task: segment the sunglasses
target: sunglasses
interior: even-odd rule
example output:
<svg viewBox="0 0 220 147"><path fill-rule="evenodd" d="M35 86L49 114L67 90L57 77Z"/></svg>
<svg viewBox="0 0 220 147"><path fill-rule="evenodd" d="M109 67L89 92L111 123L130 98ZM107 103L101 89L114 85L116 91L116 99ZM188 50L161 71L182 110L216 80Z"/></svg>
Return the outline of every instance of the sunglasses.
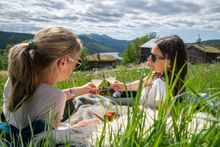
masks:
<svg viewBox="0 0 220 147"><path fill-rule="evenodd" d="M82 59L80 58L79 57L78 61L76 61L70 57L68 57L68 61L69 60L73 62L76 62L75 68L78 69L82 64Z"/></svg>
<svg viewBox="0 0 220 147"><path fill-rule="evenodd" d="M150 53L151 60L154 62L156 62L158 60L165 60L166 58L167 57L163 57L155 55L152 53Z"/></svg>

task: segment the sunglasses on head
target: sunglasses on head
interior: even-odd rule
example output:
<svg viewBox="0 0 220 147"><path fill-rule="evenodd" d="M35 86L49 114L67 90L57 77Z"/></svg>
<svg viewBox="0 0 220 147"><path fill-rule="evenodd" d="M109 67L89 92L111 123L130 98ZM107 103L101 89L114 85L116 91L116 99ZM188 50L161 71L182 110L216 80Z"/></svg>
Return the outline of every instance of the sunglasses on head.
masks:
<svg viewBox="0 0 220 147"><path fill-rule="evenodd" d="M166 58L167 57L158 56L152 53L150 53L151 60L154 62L156 62L158 60L165 60Z"/></svg>

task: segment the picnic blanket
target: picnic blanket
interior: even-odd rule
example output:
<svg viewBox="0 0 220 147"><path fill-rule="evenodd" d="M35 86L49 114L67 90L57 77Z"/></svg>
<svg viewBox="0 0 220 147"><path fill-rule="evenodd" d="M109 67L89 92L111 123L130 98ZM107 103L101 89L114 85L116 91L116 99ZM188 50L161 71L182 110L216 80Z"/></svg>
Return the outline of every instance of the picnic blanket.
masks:
<svg viewBox="0 0 220 147"><path fill-rule="evenodd" d="M72 145L81 146L89 146L94 145L93 139L97 136L101 136L100 135L102 128L103 123L99 124L96 124L92 123L85 127L75 128L71 127L75 124L85 119L89 119L97 117L98 114L101 118L107 111L113 111L117 112L120 116L127 113L127 106L120 106L112 100L103 96L99 95L97 95L85 94L74 99L73 101L74 107L73 114L64 122L62 122L57 130L52 130L52 134L56 144L61 144L67 142L68 142ZM35 136L34 143L39 144L43 138L48 138L48 133L44 132ZM97 114L97 115L94 115L94 113Z"/></svg>
<svg viewBox="0 0 220 147"><path fill-rule="evenodd" d="M85 119L89 119L97 117L94 113L103 116L105 112L109 111L107 110L112 110L116 112L121 113L118 106L117 105L113 105L115 104L114 101L111 100L103 96L99 95L86 94L75 98L73 101L74 107L73 114L69 117L71 118L64 121L70 123L70 125L73 125Z"/></svg>

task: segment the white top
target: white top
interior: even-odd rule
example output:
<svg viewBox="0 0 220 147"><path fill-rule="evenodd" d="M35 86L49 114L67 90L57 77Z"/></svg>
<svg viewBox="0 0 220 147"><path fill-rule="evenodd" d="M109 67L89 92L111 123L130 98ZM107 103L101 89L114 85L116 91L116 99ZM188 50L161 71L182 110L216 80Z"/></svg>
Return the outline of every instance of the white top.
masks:
<svg viewBox="0 0 220 147"><path fill-rule="evenodd" d="M23 102L23 103L19 109L12 113L7 111L8 101L11 89L11 83L8 79L4 87L4 92L3 96L4 100L3 107L3 111L6 117L7 122L16 127L20 129L21 129L27 126L32 122L39 119L45 121L54 122L54 120L59 121L63 118L63 115L66 102L66 96L64 92L48 84L42 84L38 87L30 98Z"/></svg>
<svg viewBox="0 0 220 147"><path fill-rule="evenodd" d="M166 85L165 81L160 78L157 78L157 79L153 81L152 87L149 90L149 87L143 88L141 94L141 98L140 102L143 106L145 103L147 108L147 106L153 108L154 108L154 101L156 102L155 106L157 106L159 101L164 100L166 97Z"/></svg>

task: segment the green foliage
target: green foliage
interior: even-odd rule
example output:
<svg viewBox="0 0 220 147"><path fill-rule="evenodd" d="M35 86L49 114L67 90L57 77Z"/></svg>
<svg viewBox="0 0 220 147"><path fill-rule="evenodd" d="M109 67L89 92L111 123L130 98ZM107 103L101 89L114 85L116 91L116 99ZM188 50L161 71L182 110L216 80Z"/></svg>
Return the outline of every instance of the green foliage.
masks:
<svg viewBox="0 0 220 147"><path fill-rule="evenodd" d="M175 88L175 83L169 83L166 80L166 90L167 94L165 99L163 103L159 103L158 109L149 109L144 112L138 112L138 101L140 95L136 96L136 102L132 107L132 114L127 113L127 121L121 122L125 129L119 129L116 131L111 131L119 126L114 125L114 126L107 122L104 126L110 125L107 127L103 127L103 131L102 136L98 138L99 144L97 142L96 146L100 146L100 141L102 141L101 146L105 145L105 143L109 146L176 146L218 146L220 141L220 130L219 123L220 112L219 106L211 105L209 101L213 101L219 105L220 92L218 91L210 93L210 96L206 99L200 99L195 102L195 96L190 99L186 99L187 97L179 104L178 97L173 97L171 89ZM188 90L189 88L189 94L193 95L195 91L193 89L194 84L188 84L188 81L186 81L185 85ZM199 75L199 70L191 75L198 76L202 79L203 77ZM220 64L215 64L216 68L219 68ZM203 83L204 87L207 83ZM141 88L139 86L139 94ZM213 109L215 109L215 113L213 113ZM149 127L145 128L147 124ZM177 76L174 81L179 77ZM151 126L151 120L153 121ZM154 111L154 114L151 112ZM210 82L214 82L213 80ZM187 86L191 85L190 87Z"/></svg>
<svg viewBox="0 0 220 147"><path fill-rule="evenodd" d="M8 65L7 58L8 53L10 48L14 46L11 44L7 44L3 50L2 51L1 53L0 51L0 70L6 70ZM22 42L27 42L30 40L25 40Z"/></svg>
<svg viewBox="0 0 220 147"><path fill-rule="evenodd" d="M8 66L8 63L7 58L8 60L7 56L10 48L14 46L10 44L7 44L4 49L3 49L1 54L0 55L0 70L6 70Z"/></svg>
<svg viewBox="0 0 220 147"><path fill-rule="evenodd" d="M6 70L7 68L8 63L7 65L7 59L6 55L2 54L0 54L0 70Z"/></svg>
<svg viewBox="0 0 220 147"><path fill-rule="evenodd" d="M88 62L86 58L86 57L89 53L88 54L88 49L87 48L83 48L82 52L81 53L81 58L80 56L81 60L81 64L82 63L79 69L82 70L84 70L89 69L87 62L88 64Z"/></svg>
<svg viewBox="0 0 220 147"><path fill-rule="evenodd" d="M139 63L140 61L140 56L141 50L140 46L149 40L156 37L156 33L149 33L149 34L139 38L137 38L128 45L124 53L123 57L122 64L135 63Z"/></svg>
<svg viewBox="0 0 220 147"><path fill-rule="evenodd" d="M189 74L188 72L189 85L198 92L205 92L209 93L220 91L220 63L215 63L217 64L203 64L193 65L189 65Z"/></svg>
<svg viewBox="0 0 220 147"><path fill-rule="evenodd" d="M94 144L96 146L104 146L106 142L110 146L182 146L219 146L220 138L220 98L219 86L220 76L220 63L216 64L212 64L190 65L188 79L185 84L186 88L190 95L197 95L201 92L206 92L210 95L205 99L199 99L195 102L194 96L191 100L185 100L180 103L177 101L179 97L173 97L171 90L175 85L169 85L167 82L167 96L164 103L159 103L158 110L151 110L158 112L149 120L148 113L138 112L139 97L136 98L137 102L132 107L132 114L128 111L126 119L123 123L124 129L120 128L115 132L112 130L117 130L117 126L112 126L110 122L104 122L101 134ZM148 73L149 69L129 68L121 67L120 69L116 69L115 71L117 79L123 82L127 82L140 79ZM76 86L80 86L90 81L91 73L93 71L86 71L82 72L78 71L73 73L68 80L58 83L56 86L62 89ZM0 72L0 96L3 92L3 86L7 78L7 72ZM203 127L195 125L195 128L190 128L191 121L197 117L200 120L193 124L201 124L204 120L204 122L209 120L210 124L206 123ZM55 146L54 140L50 136L45 138L47 142L43 146ZM204 112L210 116L204 119L204 117L196 114L202 114L199 112ZM151 123L151 119L153 124L150 127L146 129L146 123ZM0 137L0 145L4 145L4 140ZM214 101L213 105L209 105L208 101ZM139 87L138 93L139 96L141 91ZM30 142L31 147L35 142ZM70 144L66 144L66 146L70 146Z"/></svg>
<svg viewBox="0 0 220 147"><path fill-rule="evenodd" d="M9 49L14 45L8 44L5 46L5 53L8 53Z"/></svg>

